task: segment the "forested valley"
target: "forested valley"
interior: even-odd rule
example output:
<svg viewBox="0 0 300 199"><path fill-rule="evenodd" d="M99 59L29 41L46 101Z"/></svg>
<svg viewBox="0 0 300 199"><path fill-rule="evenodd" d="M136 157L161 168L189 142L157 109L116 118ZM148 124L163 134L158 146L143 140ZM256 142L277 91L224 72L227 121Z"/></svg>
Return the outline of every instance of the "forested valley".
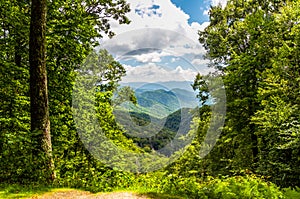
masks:
<svg viewBox="0 0 300 199"><path fill-rule="evenodd" d="M208 74L198 74L189 85L196 94L196 102L187 97L192 93L176 88L169 91L159 88L155 90L135 90L129 86L120 86L121 79L126 76L126 68L105 49L99 49L101 37L115 37L110 24L114 21L126 27L132 20L127 16L131 6L124 0L31 0L0 0L0 184L0 198L29 198L48 191L53 188L71 188L93 192L133 191L151 198L300 198L300 0L281 1L277 0L228 0L226 6L211 6L209 12L209 25L203 30L198 30L198 41L206 50L205 59L209 60L209 67L215 70ZM129 125L129 120L139 127L154 122L152 130L146 133L154 136L139 137L139 128ZM207 132L221 132L218 136L207 136ZM223 115L214 112L218 108L227 113ZM225 91L226 97L219 97L220 90ZM148 108L155 104L152 116ZM127 106L119 106L126 101L131 103ZM221 85L211 79L223 80ZM179 103L186 104L186 108L180 108ZM213 125L221 120L222 125ZM126 107L132 110L128 115Z"/></svg>

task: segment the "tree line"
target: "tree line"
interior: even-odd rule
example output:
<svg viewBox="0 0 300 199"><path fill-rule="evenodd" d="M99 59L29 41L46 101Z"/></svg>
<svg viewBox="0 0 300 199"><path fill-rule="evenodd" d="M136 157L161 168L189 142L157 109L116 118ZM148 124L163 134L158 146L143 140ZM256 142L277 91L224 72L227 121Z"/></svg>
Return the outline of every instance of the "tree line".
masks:
<svg viewBox="0 0 300 199"><path fill-rule="evenodd" d="M0 36L1 46L1 81L1 94L0 98L1 110L1 131L0 135L1 171L0 177L1 181L13 182L34 181L51 182L57 177L58 179L75 171L74 169L82 164L90 165L86 159L92 159L81 143L76 131L72 116L72 90L76 75L75 70L79 68L87 56L98 43L98 39L105 34L111 37L115 34L110 30L110 22L114 20L122 24L129 24L129 19L125 16L130 10L129 5L124 0L112 1L84 1L80 0L54 1L39 0L27 1L16 1L0 0L1 32ZM114 62L113 58L105 54L109 64Z"/></svg>
<svg viewBox="0 0 300 199"><path fill-rule="evenodd" d="M212 7L209 12L210 24L204 31L199 31L199 42L207 49L206 58L210 60L210 66L218 71L211 76L221 76L224 82L226 93L226 117L221 136L211 153L203 159L196 156L189 160L193 166L186 168L183 172L190 170L196 170L200 177L204 175L211 175L216 176L220 175L227 176L254 173L262 176L282 187L299 187L300 144L299 139L300 120L299 99L300 94L299 39L299 1L243 1L229 0L223 10L221 6ZM210 116L210 111L204 111L199 121L204 127L198 131L199 141L208 128L206 124ZM200 92L207 92L204 82L198 76L194 84ZM196 141L194 145L198 151L202 143Z"/></svg>

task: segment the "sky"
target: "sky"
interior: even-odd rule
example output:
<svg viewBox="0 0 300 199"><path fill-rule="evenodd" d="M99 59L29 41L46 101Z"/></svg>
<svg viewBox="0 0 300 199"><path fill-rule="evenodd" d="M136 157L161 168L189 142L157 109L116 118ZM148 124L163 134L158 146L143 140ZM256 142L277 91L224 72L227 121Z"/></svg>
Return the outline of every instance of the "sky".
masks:
<svg viewBox="0 0 300 199"><path fill-rule="evenodd" d="M129 25L120 25L116 22L111 24L111 28L117 35L111 39L103 38L102 47L106 49L125 67L127 75L123 78L122 82L142 82L187 81L192 81L197 73L206 74L213 69L207 68L208 60L203 59L205 51L198 41L198 36L197 32L204 29L209 23L208 12L210 5L214 6L220 4L224 7L227 0L127 0L132 10L127 15L131 22Z"/></svg>

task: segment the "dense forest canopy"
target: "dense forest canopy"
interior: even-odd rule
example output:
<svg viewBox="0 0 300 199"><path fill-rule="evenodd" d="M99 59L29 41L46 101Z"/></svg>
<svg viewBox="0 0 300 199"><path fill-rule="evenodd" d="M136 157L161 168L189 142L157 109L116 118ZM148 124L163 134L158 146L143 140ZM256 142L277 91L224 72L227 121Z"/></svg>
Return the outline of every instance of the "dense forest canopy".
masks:
<svg viewBox="0 0 300 199"><path fill-rule="evenodd" d="M247 169L269 177L273 181L282 186L297 186L298 182L299 146L298 140L299 132L299 109L299 75L297 37L299 16L298 9L299 1L262 1L228 1L227 5L224 10L219 7L212 8L210 12L211 23L204 31L199 32L200 40L208 51L207 56L211 61L211 65L219 69L222 73L226 89L227 103L227 118L220 144L215 150L220 150L223 163L217 164L220 170L228 173L228 169L236 172L241 169ZM222 170L227 167L227 171Z"/></svg>
<svg viewBox="0 0 300 199"><path fill-rule="evenodd" d="M105 50L96 50L99 45L99 39L106 35L113 38L110 22L115 21L120 24L127 24L131 21L126 15L130 10L130 5L124 0L115 0L97 1L91 0L35 1L0 0L0 182L25 184L36 183L83 188L95 191L108 191L118 188L141 186L160 192L177 194L192 197L226 198L231 191L238 199L250 193L249 198L283 198L280 188L296 188L300 186L300 28L300 1L296 0L285 1L269 0L262 1L244 0L228 0L226 6L211 6L209 13L210 24L203 30L199 30L199 43L204 46L209 65L216 70L208 75L198 74L191 86L197 94L199 107L177 109L175 90L168 92L164 90L135 93L131 87L120 88L119 83L126 74L125 67ZM166 121L158 133L150 138L132 136L139 134L139 128L131 128L132 134L124 129L130 117L139 127L151 123L151 118ZM178 131L180 123L185 132L178 136L176 142L186 143L189 138L193 137L191 143L179 150L170 143ZM130 101L133 108L128 116L120 105L125 101ZM149 116L147 106L152 103L159 105L155 114ZM92 120L96 121L106 139L103 139L93 125L85 125ZM140 155L144 161L132 160L121 151ZM226 116L214 113L215 107L219 110L226 111ZM207 136L207 132L219 132L217 136ZM159 152L165 145L169 147L166 152ZM107 159L107 161L100 161L96 154ZM214 99L212 103L208 103L211 95ZM161 113L162 107L170 111ZM222 96L222 92L226 92L226 99ZM126 164L119 160L123 159L127 160ZM175 153L173 160L170 151ZM118 149L107 146L118 146Z"/></svg>

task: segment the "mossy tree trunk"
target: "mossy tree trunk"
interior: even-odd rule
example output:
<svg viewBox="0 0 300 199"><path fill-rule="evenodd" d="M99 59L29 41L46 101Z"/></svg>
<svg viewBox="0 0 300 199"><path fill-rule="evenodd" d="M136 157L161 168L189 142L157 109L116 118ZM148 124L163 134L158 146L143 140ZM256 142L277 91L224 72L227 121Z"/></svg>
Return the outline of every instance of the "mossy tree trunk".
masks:
<svg viewBox="0 0 300 199"><path fill-rule="evenodd" d="M46 22L47 4L47 0L32 0L31 11L30 33L29 50L30 74L30 95L31 105L30 109L31 115L31 127L33 147L33 168L32 170L36 178L45 180L49 182L54 180L55 176L54 169L54 164L52 154L52 149L50 129L48 98L46 63Z"/></svg>

